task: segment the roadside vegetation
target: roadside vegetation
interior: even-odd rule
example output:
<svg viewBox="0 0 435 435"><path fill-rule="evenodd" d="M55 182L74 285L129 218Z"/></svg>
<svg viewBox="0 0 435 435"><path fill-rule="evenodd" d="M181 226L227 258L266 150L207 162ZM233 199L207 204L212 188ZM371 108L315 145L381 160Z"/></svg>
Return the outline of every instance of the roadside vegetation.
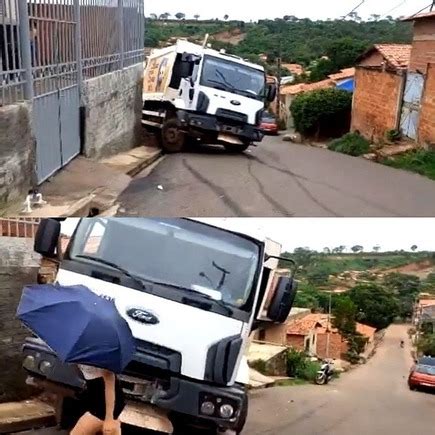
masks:
<svg viewBox="0 0 435 435"><path fill-rule="evenodd" d="M368 141L359 134L355 132L351 133L348 133L340 138L333 141L328 144L328 149L334 151L353 156L360 156L369 153L370 149L370 142Z"/></svg>
<svg viewBox="0 0 435 435"><path fill-rule="evenodd" d="M307 137L314 137L318 139L322 137L337 137L349 130L352 104L352 94L342 90L332 88L330 89L323 89L305 93L299 94L293 101L290 108L294 121L296 131Z"/></svg>
<svg viewBox="0 0 435 435"><path fill-rule="evenodd" d="M404 154L393 158L389 158L382 161L383 164L396 168L411 171L427 177L431 179L435 180L435 151L425 150L421 149Z"/></svg>

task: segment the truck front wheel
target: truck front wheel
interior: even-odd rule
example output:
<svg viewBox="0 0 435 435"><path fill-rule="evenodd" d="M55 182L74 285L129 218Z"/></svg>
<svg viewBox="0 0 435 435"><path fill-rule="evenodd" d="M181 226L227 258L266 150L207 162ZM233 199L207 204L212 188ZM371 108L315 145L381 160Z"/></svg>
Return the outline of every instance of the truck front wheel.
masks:
<svg viewBox="0 0 435 435"><path fill-rule="evenodd" d="M234 431L237 435L241 434L246 423L247 418L248 414L248 396L246 392L243 402L239 417L236 424L233 429Z"/></svg>
<svg viewBox="0 0 435 435"><path fill-rule="evenodd" d="M168 153L175 153L180 152L184 149L186 141L186 135L181 130L178 122L176 118L167 119L163 124L161 132L162 138L161 144L164 151Z"/></svg>

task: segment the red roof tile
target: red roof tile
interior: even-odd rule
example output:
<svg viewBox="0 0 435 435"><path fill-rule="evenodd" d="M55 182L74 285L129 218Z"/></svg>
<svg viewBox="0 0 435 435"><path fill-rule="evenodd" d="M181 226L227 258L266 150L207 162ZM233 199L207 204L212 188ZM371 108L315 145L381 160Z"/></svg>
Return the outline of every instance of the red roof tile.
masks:
<svg viewBox="0 0 435 435"><path fill-rule="evenodd" d="M300 93L312 91L314 90L330 88L334 86L334 82L329 79L318 82L312 83L303 83L294 85L286 86L281 87L281 95L296 95Z"/></svg>
<svg viewBox="0 0 435 435"><path fill-rule="evenodd" d="M406 68L409 66L411 55L412 45L404 44L377 44L373 47L381 53L381 54L390 65L395 68Z"/></svg>
<svg viewBox="0 0 435 435"><path fill-rule="evenodd" d="M431 11L433 12L430 12L414 15L406 18L401 21L407 22L421 19L434 18L435 20L435 11Z"/></svg>
<svg viewBox="0 0 435 435"><path fill-rule="evenodd" d="M375 334L376 330L376 328L371 327L367 325L359 323L358 324L357 322L356 327L357 332L361 334L366 337L371 338Z"/></svg>
<svg viewBox="0 0 435 435"><path fill-rule="evenodd" d="M353 67L351 68L347 68L342 70L338 73L329 75L328 77L332 80L335 81L342 80L356 76L355 75L355 68Z"/></svg>

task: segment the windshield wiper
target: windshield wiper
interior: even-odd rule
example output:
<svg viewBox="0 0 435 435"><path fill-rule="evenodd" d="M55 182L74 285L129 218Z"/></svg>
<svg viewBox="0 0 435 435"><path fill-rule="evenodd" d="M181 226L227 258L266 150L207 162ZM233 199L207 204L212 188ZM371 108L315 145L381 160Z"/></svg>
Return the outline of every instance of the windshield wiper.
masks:
<svg viewBox="0 0 435 435"><path fill-rule="evenodd" d="M225 91L229 91L234 92L235 89L232 88L227 85L223 82L217 80L211 79L207 79L207 82L211 83L215 85L214 88ZM217 84L220 87L216 87Z"/></svg>
<svg viewBox="0 0 435 435"><path fill-rule="evenodd" d="M226 304L221 300L215 299L211 296L200 291L190 288L188 288L174 284L161 281L155 281L147 279L146 278L146 282L157 285L166 286L175 289L180 290L186 293L193 293L202 297L210 301L214 302L225 310L230 316L233 314L233 310Z"/></svg>
<svg viewBox="0 0 435 435"><path fill-rule="evenodd" d="M139 285L142 290L146 289L144 282L146 280L144 280L137 276L132 274L127 270L121 266L115 263L101 258L85 255L76 255L73 257L80 258L89 260L106 265L112 268L117 270L122 273L126 276L134 281Z"/></svg>

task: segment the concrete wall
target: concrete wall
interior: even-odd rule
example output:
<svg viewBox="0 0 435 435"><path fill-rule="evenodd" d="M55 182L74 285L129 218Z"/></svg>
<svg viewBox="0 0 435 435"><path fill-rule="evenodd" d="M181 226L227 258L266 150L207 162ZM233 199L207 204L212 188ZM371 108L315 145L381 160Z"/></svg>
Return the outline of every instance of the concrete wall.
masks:
<svg viewBox="0 0 435 435"><path fill-rule="evenodd" d="M419 141L424 144L435 145L435 62L428 67L423 99L421 109L419 127Z"/></svg>
<svg viewBox="0 0 435 435"><path fill-rule="evenodd" d="M424 74L426 73L428 64L435 61L435 18L431 18L418 20L414 23L414 34L412 46L410 65L409 67L410 71L419 71Z"/></svg>
<svg viewBox="0 0 435 435"><path fill-rule="evenodd" d="M143 138L143 131L141 125L142 99L142 88L143 66L139 64L125 69L107 74L85 81L83 85L83 103L85 107L85 134L84 153L87 157L98 158L114 154L118 152L130 149L140 144Z"/></svg>
<svg viewBox="0 0 435 435"><path fill-rule="evenodd" d="M0 107L0 206L5 203L14 201L18 199L23 199L30 187L32 178L34 175L35 141L31 131L31 107L27 102Z"/></svg>
<svg viewBox="0 0 435 435"><path fill-rule="evenodd" d="M25 374L21 367L22 360L21 353L21 346L24 339L29 333L14 316L21 296L21 292L24 285L36 282L39 265L39 256L33 252L31 239L11 237L0 237L0 356L0 402L23 399L29 397L34 390L25 385Z"/></svg>
<svg viewBox="0 0 435 435"><path fill-rule="evenodd" d="M355 80L355 88L352 112L352 119L351 128L353 132L357 130L370 141L377 141L381 140L385 137L385 133L389 130L397 128L401 105L401 94L404 81L404 77L393 73L359 67L356 71Z"/></svg>

